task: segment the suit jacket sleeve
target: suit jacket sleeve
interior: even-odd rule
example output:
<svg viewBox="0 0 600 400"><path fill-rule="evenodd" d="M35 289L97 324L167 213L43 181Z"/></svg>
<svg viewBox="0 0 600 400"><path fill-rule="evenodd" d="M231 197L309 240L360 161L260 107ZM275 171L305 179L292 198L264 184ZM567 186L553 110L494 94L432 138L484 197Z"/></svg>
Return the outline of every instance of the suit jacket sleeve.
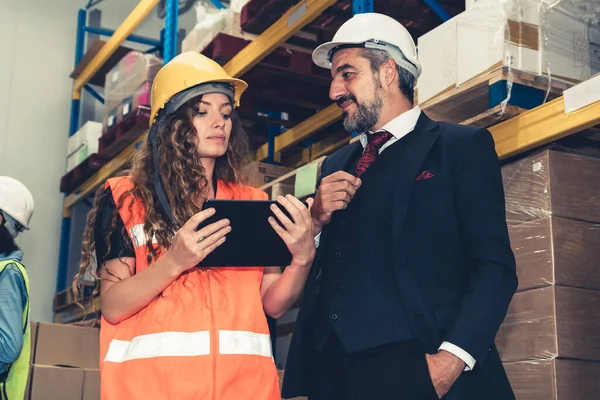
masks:
<svg viewBox="0 0 600 400"><path fill-rule="evenodd" d="M467 291L461 300L457 317L444 339L463 349L475 358L478 366L482 368L493 343L498 329L504 318L511 299L517 288L517 280L515 262L509 240L505 214L505 200L500 165L491 134L486 130L476 130L461 136L458 145L454 188L458 214L461 242L465 251L466 259L472 271Z"/></svg>

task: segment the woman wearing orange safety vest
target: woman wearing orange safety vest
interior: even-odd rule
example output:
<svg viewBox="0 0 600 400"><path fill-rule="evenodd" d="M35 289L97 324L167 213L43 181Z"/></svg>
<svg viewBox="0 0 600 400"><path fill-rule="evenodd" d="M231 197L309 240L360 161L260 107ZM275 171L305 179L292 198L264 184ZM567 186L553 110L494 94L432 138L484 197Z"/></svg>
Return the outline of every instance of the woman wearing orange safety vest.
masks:
<svg viewBox="0 0 600 400"><path fill-rule="evenodd" d="M309 209L294 197L278 198L279 204L292 216L289 220L279 208L273 211L285 228L271 219L270 223L284 241L293 256L291 264L282 274L280 268L235 267L199 268L194 267L224 241L231 230L228 220L221 220L196 231L197 225L212 214L211 209L200 212L205 199L267 199L266 193L240 183L239 172L248 150L248 140L234 111L247 84L231 77L215 62L194 51L177 56L159 71L152 86L151 128L147 143L136 153L131 170L109 181L97 192L85 232L81 269L74 284L88 271L99 277L102 309L100 359L102 400L157 399L280 400L277 370L272 357L269 332L265 312L274 317L280 317L300 295L316 252Z"/></svg>

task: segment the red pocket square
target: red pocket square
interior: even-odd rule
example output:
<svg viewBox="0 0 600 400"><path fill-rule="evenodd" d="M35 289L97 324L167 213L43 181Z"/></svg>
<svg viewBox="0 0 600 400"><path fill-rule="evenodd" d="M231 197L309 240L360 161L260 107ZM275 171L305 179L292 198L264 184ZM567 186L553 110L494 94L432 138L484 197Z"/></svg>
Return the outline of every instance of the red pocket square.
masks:
<svg viewBox="0 0 600 400"><path fill-rule="evenodd" d="M424 170L416 177L415 181L416 181L433 178L435 175L430 172L426 170Z"/></svg>

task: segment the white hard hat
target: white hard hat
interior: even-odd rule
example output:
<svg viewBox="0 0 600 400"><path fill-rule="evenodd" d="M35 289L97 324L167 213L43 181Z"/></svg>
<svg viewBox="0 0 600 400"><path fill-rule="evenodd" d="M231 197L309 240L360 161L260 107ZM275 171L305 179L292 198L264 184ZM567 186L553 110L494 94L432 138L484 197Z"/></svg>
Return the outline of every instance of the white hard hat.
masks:
<svg viewBox="0 0 600 400"><path fill-rule="evenodd" d="M330 69L332 56L336 48L353 47L361 47L386 50L399 66L411 73L417 80L421 73L421 66L418 60L416 46L408 30L401 24L391 17L376 13L361 13L356 14L339 28L331 42L324 43L315 49L312 55L314 63L321 67Z"/></svg>
<svg viewBox="0 0 600 400"><path fill-rule="evenodd" d="M32 195L28 189L20 182L13 178L5 176L0 176L0 211L1 211L11 217L26 229L29 229L29 224L34 208L34 200Z"/></svg>

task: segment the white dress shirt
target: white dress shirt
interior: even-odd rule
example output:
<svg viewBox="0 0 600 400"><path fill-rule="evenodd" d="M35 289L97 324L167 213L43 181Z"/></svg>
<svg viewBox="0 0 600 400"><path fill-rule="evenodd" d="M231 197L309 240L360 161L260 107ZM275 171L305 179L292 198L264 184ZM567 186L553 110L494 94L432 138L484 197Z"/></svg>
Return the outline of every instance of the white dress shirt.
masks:
<svg viewBox="0 0 600 400"><path fill-rule="evenodd" d="M414 130L421 113L419 106L416 106L393 119L383 126L379 131L385 131L390 132L392 136L379 150L379 154L398 140L402 138ZM444 342L440 345L439 350L445 350L455 355L466 364L465 371L469 371L474 368L476 361L471 355L459 347L449 342ZM368 142L368 135L375 133L369 131L361 134L359 139L364 149ZM320 239L320 232L315 238L315 243L318 248Z"/></svg>

